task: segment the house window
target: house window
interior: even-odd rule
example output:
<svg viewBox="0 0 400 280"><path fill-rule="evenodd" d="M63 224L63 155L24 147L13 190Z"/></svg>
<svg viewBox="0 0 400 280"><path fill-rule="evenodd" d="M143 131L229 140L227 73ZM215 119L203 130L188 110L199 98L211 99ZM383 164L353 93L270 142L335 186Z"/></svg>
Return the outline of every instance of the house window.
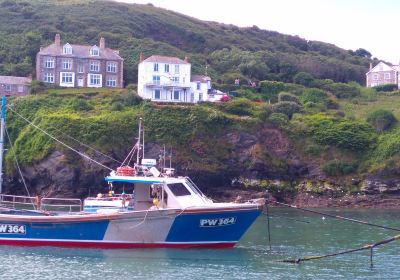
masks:
<svg viewBox="0 0 400 280"><path fill-rule="evenodd" d="M182 78L182 83L185 84L185 77Z"/></svg>
<svg viewBox="0 0 400 280"><path fill-rule="evenodd" d="M66 43L63 47L63 54L72 54L72 49L71 45L67 43L67 45Z"/></svg>
<svg viewBox="0 0 400 280"><path fill-rule="evenodd" d="M173 83L178 84L179 82L179 77L172 77L172 79Z"/></svg>
<svg viewBox="0 0 400 280"><path fill-rule="evenodd" d="M199 81L197 84L197 88L196 86L197 90L199 90L201 89L201 83Z"/></svg>
<svg viewBox="0 0 400 280"><path fill-rule="evenodd" d="M169 73L169 64L165 64L164 67L165 65L164 69L164 72Z"/></svg>
<svg viewBox="0 0 400 280"><path fill-rule="evenodd" d="M94 86L101 86L102 81L101 80L101 75L99 74L89 74L89 85Z"/></svg>
<svg viewBox="0 0 400 280"><path fill-rule="evenodd" d="M161 91L158 89L157 88L154 92L154 99L161 99Z"/></svg>
<svg viewBox="0 0 400 280"><path fill-rule="evenodd" d="M79 66L78 64L78 70L77 68L78 73L84 73L84 67L81 63Z"/></svg>
<svg viewBox="0 0 400 280"><path fill-rule="evenodd" d="M373 77L374 80L378 80L379 79L379 75L378 74L374 74Z"/></svg>
<svg viewBox="0 0 400 280"><path fill-rule="evenodd" d="M194 102L194 92L191 92L190 99L191 102Z"/></svg>
<svg viewBox="0 0 400 280"><path fill-rule="evenodd" d="M73 73L67 72L62 72L61 75L61 83L66 84L72 84L73 82Z"/></svg>
<svg viewBox="0 0 400 280"><path fill-rule="evenodd" d="M65 70L71 70L72 68L72 61L68 59L64 59L62 64L63 66L62 68Z"/></svg>
<svg viewBox="0 0 400 280"><path fill-rule="evenodd" d="M46 73L45 72L43 81L47 83L54 83L54 74L52 73Z"/></svg>
<svg viewBox="0 0 400 280"><path fill-rule="evenodd" d="M116 78L114 77L107 77L106 84L108 87L116 87Z"/></svg>
<svg viewBox="0 0 400 280"><path fill-rule="evenodd" d="M390 73L385 73L384 75L384 79L387 80L389 80L391 78L390 75L391 77Z"/></svg>
<svg viewBox="0 0 400 280"><path fill-rule="evenodd" d="M179 100L180 98L180 91L174 91L173 97L174 95L174 100Z"/></svg>
<svg viewBox="0 0 400 280"><path fill-rule="evenodd" d="M158 65L159 67L158 63L154 63L154 72L158 72Z"/></svg>
<svg viewBox="0 0 400 280"><path fill-rule="evenodd" d="M118 72L117 71L117 64L114 62L107 62L107 72L114 73Z"/></svg>
<svg viewBox="0 0 400 280"><path fill-rule="evenodd" d="M44 67L47 68L54 68L55 66L55 59L51 57L46 57L44 61Z"/></svg>
<svg viewBox="0 0 400 280"><path fill-rule="evenodd" d="M90 64L90 71L97 72L101 71L100 70L100 65L99 61L91 61Z"/></svg>
<svg viewBox="0 0 400 280"><path fill-rule="evenodd" d="M20 85L18 85L17 89L18 93L23 93L24 89L24 86Z"/></svg>
<svg viewBox="0 0 400 280"><path fill-rule="evenodd" d="M179 65L175 65L174 68L175 72L174 70L175 74L179 74Z"/></svg>
<svg viewBox="0 0 400 280"><path fill-rule="evenodd" d="M158 85L160 85L160 76L154 75L153 78L153 84Z"/></svg>
<svg viewBox="0 0 400 280"><path fill-rule="evenodd" d="M199 93L199 101L202 101L203 99L203 94L201 93Z"/></svg>
<svg viewBox="0 0 400 280"><path fill-rule="evenodd" d="M90 50L90 55L93 56L99 56L99 48L97 46L93 46Z"/></svg>
<svg viewBox="0 0 400 280"><path fill-rule="evenodd" d="M7 84L3 87L5 87L5 91L10 92L11 92L11 85L9 84Z"/></svg>

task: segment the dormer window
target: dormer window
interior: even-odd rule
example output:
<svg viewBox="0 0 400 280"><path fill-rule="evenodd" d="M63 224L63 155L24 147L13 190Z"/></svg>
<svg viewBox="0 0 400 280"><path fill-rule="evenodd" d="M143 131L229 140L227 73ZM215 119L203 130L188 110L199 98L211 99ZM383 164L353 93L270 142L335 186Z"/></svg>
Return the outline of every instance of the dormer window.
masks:
<svg viewBox="0 0 400 280"><path fill-rule="evenodd" d="M99 48L97 46L93 46L90 50L90 55L93 56L99 56Z"/></svg>
<svg viewBox="0 0 400 280"><path fill-rule="evenodd" d="M64 45L63 48L63 54L72 54L72 48L70 44L68 43Z"/></svg>

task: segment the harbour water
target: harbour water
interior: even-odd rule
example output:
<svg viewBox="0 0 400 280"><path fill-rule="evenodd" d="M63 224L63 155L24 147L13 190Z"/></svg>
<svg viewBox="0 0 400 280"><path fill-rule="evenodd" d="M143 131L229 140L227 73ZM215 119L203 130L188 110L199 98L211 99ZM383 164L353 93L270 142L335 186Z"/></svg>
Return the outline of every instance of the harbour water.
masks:
<svg viewBox="0 0 400 280"><path fill-rule="evenodd" d="M0 246L1 279L165 279L332 279L400 279L400 242L396 241L375 249L373 270L369 266L369 250L325 259L306 262L298 265L279 262L279 260L304 256L323 254L356 247L381 240L399 233L397 232L332 219L291 209L272 209L270 214L272 250L269 252L266 215L261 216L235 248L222 250L194 249L187 250L179 249L113 250L83 249L69 249L46 247L39 248ZM325 211L389 226L400 228L400 210L358 210L324 209Z"/></svg>

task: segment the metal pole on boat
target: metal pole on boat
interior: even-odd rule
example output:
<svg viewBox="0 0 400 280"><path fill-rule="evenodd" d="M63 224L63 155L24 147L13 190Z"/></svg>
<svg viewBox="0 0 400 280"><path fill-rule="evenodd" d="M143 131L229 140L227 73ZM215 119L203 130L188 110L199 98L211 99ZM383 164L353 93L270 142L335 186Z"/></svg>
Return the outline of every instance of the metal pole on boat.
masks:
<svg viewBox="0 0 400 280"><path fill-rule="evenodd" d="M5 96L2 97L1 106L1 118L0 137L0 194L2 193L3 173L3 159L4 145L4 141L5 121L5 116L6 100Z"/></svg>
<svg viewBox="0 0 400 280"><path fill-rule="evenodd" d="M140 164L139 161L140 156L141 140L141 126L142 118L139 119L139 124L138 143L137 141L138 145L137 156L136 164L138 165Z"/></svg>

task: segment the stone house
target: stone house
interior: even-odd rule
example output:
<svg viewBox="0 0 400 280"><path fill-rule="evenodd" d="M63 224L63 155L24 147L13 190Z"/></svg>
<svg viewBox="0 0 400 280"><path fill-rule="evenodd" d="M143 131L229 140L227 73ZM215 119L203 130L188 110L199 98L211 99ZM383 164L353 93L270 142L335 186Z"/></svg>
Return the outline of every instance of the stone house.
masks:
<svg viewBox="0 0 400 280"><path fill-rule="evenodd" d="M54 84L63 87L112 87L123 88L123 60L119 54L119 50L114 50L106 47L106 43L104 38L100 38L99 46L79 45L66 43L62 45L60 35L56 34L54 43L46 47L40 49L36 57L36 79L49 84Z"/></svg>
<svg viewBox="0 0 400 280"><path fill-rule="evenodd" d="M395 65L391 66L383 62L379 62L375 67L372 67L372 64L370 64L370 69L366 74L366 86L369 87L373 87L381 85L390 84L397 84L399 88L399 75L400 67L399 65Z"/></svg>
<svg viewBox="0 0 400 280"><path fill-rule="evenodd" d="M32 83L32 78L30 77L26 77L6 76L0 76L0 96L20 96L29 94L30 86L31 81Z"/></svg>

